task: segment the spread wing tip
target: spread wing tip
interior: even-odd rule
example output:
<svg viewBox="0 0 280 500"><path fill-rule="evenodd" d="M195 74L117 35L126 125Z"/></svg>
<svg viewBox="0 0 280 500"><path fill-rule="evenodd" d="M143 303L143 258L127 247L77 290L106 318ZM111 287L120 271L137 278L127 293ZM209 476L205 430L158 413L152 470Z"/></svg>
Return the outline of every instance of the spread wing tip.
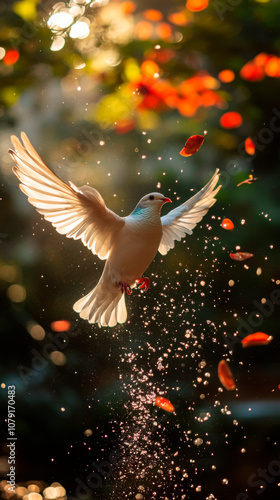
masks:
<svg viewBox="0 0 280 500"><path fill-rule="evenodd" d="M220 176L219 169L217 168L208 183L196 194L184 203L170 212L165 216L162 217L163 236L158 249L162 255L166 255L170 248L174 248L175 242L180 240L187 234L192 234L193 230L197 224L214 204L217 200L215 198L222 185L217 186Z"/></svg>

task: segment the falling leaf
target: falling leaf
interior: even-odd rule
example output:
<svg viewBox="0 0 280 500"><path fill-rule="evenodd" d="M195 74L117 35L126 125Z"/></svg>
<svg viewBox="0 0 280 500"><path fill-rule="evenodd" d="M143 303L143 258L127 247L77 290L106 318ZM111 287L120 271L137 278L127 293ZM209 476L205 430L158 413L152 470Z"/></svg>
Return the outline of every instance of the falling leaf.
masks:
<svg viewBox="0 0 280 500"><path fill-rule="evenodd" d="M232 230L234 229L234 225L232 221L230 219L226 218L222 220L221 227L227 230Z"/></svg>
<svg viewBox="0 0 280 500"><path fill-rule="evenodd" d="M252 177L254 176L250 174L248 179L246 179L238 184L237 183L237 187L241 186L243 184L251 184L257 180L259 178L255 177Z"/></svg>
<svg viewBox="0 0 280 500"><path fill-rule="evenodd" d="M250 155L254 155L255 153L255 145L253 141L249 136L245 141L245 151Z"/></svg>
<svg viewBox="0 0 280 500"><path fill-rule="evenodd" d="M235 128L240 127L243 121L242 118L240 114L236 112L228 112L224 114L223 114L220 119L220 124L222 127L228 129Z"/></svg>
<svg viewBox="0 0 280 500"><path fill-rule="evenodd" d="M228 364L224 359L219 362L218 367L218 376L221 383L225 389L230 390L234 390L236 387L234 379L230 368Z"/></svg>
<svg viewBox="0 0 280 500"><path fill-rule="evenodd" d="M266 345L270 343L273 339L273 337L263 332L256 332L245 337L241 342L243 347L248 347L258 345Z"/></svg>
<svg viewBox="0 0 280 500"><path fill-rule="evenodd" d="M248 259L252 257L253 257L253 255L252 253L244 252L236 252L234 253L230 253L230 258L237 261L243 261Z"/></svg>
<svg viewBox="0 0 280 500"><path fill-rule="evenodd" d="M171 402L167 399L163 397L156 397L155 401L155 405L164 410L172 413L173 411L174 413L175 409Z"/></svg>
<svg viewBox="0 0 280 500"><path fill-rule="evenodd" d="M200 148L204 141L205 136L207 133L207 131L205 131L203 136L201 135L194 135L188 138L187 142L186 142L184 147L180 152L181 155L187 157L192 155L197 152L199 148Z"/></svg>
<svg viewBox="0 0 280 500"><path fill-rule="evenodd" d="M71 326L71 324L69 321L65 320L59 320L51 323L51 329L56 332L64 332L70 330Z"/></svg>

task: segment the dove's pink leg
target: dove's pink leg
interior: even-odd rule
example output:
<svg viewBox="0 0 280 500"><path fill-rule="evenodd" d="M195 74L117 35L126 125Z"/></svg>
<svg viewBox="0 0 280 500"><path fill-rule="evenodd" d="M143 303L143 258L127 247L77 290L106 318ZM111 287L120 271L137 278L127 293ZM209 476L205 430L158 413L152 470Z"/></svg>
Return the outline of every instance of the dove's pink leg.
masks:
<svg viewBox="0 0 280 500"><path fill-rule="evenodd" d="M130 285L128 283L124 281L120 281L117 285L121 287L121 292L123 293L125 292L129 295L131 295L132 291Z"/></svg>
<svg viewBox="0 0 280 500"><path fill-rule="evenodd" d="M143 278L136 280L136 283L141 286L138 287L144 290L142 291L147 291L150 285L150 279L146 277L143 277Z"/></svg>

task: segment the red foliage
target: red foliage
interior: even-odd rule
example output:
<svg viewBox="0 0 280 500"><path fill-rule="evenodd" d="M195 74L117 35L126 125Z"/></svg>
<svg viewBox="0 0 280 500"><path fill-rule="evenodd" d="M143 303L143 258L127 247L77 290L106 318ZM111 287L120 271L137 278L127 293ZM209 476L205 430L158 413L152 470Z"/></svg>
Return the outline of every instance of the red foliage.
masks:
<svg viewBox="0 0 280 500"><path fill-rule="evenodd" d="M188 138L187 142L186 142L184 147L180 152L181 155L186 157L189 156L194 155L192 154L196 153L203 143L206 133L204 136L200 135L194 135Z"/></svg>

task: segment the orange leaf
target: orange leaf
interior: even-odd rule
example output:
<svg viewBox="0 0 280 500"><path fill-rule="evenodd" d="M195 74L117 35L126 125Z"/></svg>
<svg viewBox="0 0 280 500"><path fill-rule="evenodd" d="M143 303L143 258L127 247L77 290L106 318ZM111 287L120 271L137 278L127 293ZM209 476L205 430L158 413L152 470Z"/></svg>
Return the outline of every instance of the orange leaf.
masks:
<svg viewBox="0 0 280 500"><path fill-rule="evenodd" d="M232 230L234 229L234 225L232 221L230 219L226 218L222 220L221 227L227 230Z"/></svg>
<svg viewBox="0 0 280 500"><path fill-rule="evenodd" d="M203 136L201 135L194 135L190 137L189 138L185 144L184 148L180 151L180 155L187 157L192 155L197 152L199 148L200 148L204 141L205 136L207 132L205 132Z"/></svg>
<svg viewBox="0 0 280 500"><path fill-rule="evenodd" d="M253 141L249 136L245 141L245 151L250 155L254 155L255 153L255 146Z"/></svg>
<svg viewBox="0 0 280 500"><path fill-rule="evenodd" d="M245 337L241 342L243 347L246 347L258 345L266 345L270 343L273 339L273 337L263 332L256 332Z"/></svg>
<svg viewBox="0 0 280 500"><path fill-rule="evenodd" d="M234 390L236 387L234 379L230 368L228 364L225 360L221 360L218 365L218 376L221 383L224 387L225 389L230 390Z"/></svg>
<svg viewBox="0 0 280 500"><path fill-rule="evenodd" d="M230 253L230 258L237 261L243 261L248 259L254 256L252 253L244 252L237 252L235 253Z"/></svg>
<svg viewBox="0 0 280 500"><path fill-rule="evenodd" d="M163 397L156 397L155 401L155 405L164 410L170 412L174 412L175 410L175 409L171 402L167 399Z"/></svg>

